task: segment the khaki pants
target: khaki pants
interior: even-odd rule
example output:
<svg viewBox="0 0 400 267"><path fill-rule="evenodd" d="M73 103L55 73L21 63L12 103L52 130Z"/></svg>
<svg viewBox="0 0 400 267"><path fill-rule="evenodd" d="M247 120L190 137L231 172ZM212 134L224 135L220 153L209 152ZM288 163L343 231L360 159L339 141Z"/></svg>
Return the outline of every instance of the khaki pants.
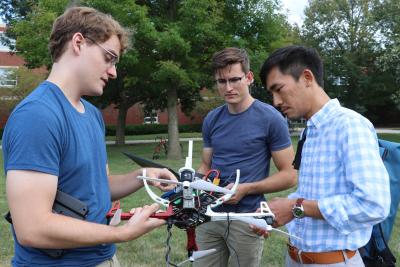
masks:
<svg viewBox="0 0 400 267"><path fill-rule="evenodd" d="M112 258L105 261L96 266L97 267L121 267L121 266L115 254Z"/></svg>
<svg viewBox="0 0 400 267"><path fill-rule="evenodd" d="M200 250L204 250L214 248L218 250L212 254L195 261L193 265L195 267L223 267L230 266L234 267L238 266L245 267L256 267L260 266L263 249L264 237L258 235L252 232L247 223L236 221L231 221L228 229L228 221L217 221L215 222L210 222L200 225L196 230L196 241Z"/></svg>

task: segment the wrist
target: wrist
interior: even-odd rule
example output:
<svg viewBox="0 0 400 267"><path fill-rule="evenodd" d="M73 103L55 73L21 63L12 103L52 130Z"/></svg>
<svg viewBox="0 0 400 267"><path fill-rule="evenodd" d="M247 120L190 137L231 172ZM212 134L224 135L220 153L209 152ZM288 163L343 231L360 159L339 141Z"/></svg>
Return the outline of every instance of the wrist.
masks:
<svg viewBox="0 0 400 267"><path fill-rule="evenodd" d="M301 219L305 217L305 213L303 205L304 198L299 198L294 200L294 205L292 207L292 213L294 218Z"/></svg>

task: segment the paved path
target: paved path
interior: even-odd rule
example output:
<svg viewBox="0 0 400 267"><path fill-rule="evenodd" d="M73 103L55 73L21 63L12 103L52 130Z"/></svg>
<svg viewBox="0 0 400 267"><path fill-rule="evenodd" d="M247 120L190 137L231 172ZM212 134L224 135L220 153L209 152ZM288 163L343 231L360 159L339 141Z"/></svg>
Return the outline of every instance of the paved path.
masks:
<svg viewBox="0 0 400 267"><path fill-rule="evenodd" d="M378 128L376 129L377 133L387 133L400 134L400 130L398 129L390 129L382 128Z"/></svg>
<svg viewBox="0 0 400 267"><path fill-rule="evenodd" d="M160 141L158 140L156 141L155 139L152 139L148 140L125 140L125 144L141 144L152 143L156 143ZM182 142L186 142L190 140L197 141L202 141L202 139L201 137L197 137L195 138L182 138L178 139ZM109 145L114 145L115 143L115 141L106 141L106 144Z"/></svg>
<svg viewBox="0 0 400 267"><path fill-rule="evenodd" d="M159 142L154 139L149 139L151 140L127 140L126 139L125 144L139 144L154 143ZM390 129L382 128L378 128L376 129L377 133L387 133L400 134L400 129ZM190 140L198 141L202 141L202 138L200 137L196 137L194 138L180 138L180 141L183 142ZM106 144L109 145L114 145L115 143L115 141L106 141ZM292 133L292 135L298 135L298 133ZM2 147L0 144L0 149L1 151Z"/></svg>

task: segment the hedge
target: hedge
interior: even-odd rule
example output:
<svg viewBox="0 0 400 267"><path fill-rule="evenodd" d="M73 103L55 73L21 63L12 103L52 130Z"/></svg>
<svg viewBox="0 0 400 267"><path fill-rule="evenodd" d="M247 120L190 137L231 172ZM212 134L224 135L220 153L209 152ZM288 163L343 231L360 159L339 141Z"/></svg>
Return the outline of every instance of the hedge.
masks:
<svg viewBox="0 0 400 267"><path fill-rule="evenodd" d="M168 131L168 125L166 124L144 124L142 125L127 125L125 128L125 134L126 136L131 135L135 135L156 134L160 134L167 133ZM202 125L200 124L195 124L191 125L179 125L179 132L201 132ZM115 136L116 134L116 126L112 125L108 126L106 126L106 136Z"/></svg>
<svg viewBox="0 0 400 267"><path fill-rule="evenodd" d="M168 125L164 124L146 124L142 125L127 125L125 129L125 135L135 135L156 134L164 134L168 132ZM194 124L192 125L179 125L179 132L201 132L202 124ZM108 126L106 126L106 136L115 136L116 134L116 127L112 125ZM0 141L3 134L3 128L0 128Z"/></svg>

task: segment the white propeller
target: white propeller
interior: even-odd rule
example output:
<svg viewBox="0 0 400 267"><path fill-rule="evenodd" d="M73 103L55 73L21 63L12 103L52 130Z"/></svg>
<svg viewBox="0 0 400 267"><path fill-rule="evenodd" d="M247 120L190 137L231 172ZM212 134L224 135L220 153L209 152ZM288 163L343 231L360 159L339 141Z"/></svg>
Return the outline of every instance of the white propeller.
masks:
<svg viewBox="0 0 400 267"><path fill-rule="evenodd" d="M196 261L196 260L213 253L217 250L215 249L207 249L209 250L195 251L193 252L192 256L187 259L186 260L181 262L177 264L177 266L181 266L187 262L192 262Z"/></svg>
<svg viewBox="0 0 400 267"><path fill-rule="evenodd" d="M194 189L207 191L218 192L227 194L231 194L235 193L231 190L221 187L215 185L209 182L204 180L198 179L193 182L189 182L189 187L190 187ZM142 176L137 176L138 179L163 183L171 184L175 184L183 186L187 185L185 184L187 183L170 180L167 180Z"/></svg>
<svg viewBox="0 0 400 267"><path fill-rule="evenodd" d="M254 225L259 228L264 229L267 231L275 231L282 234L286 235L286 236L300 240L302 240L302 239L296 236L290 234L286 232L276 228L274 228L270 225L268 225L264 219L259 219L252 217L235 217L236 220L239 220L244 222L250 224Z"/></svg>
<svg viewBox="0 0 400 267"><path fill-rule="evenodd" d="M121 221L121 217L122 209L117 209L115 213L114 214L114 215L110 221L109 225L114 226L118 225Z"/></svg>
<svg viewBox="0 0 400 267"><path fill-rule="evenodd" d="M253 217L237 217L234 219L245 222L246 223L251 224L259 228L264 229L268 231L269 231L273 228L269 225L268 225L264 219L257 219Z"/></svg>
<svg viewBox="0 0 400 267"><path fill-rule="evenodd" d="M228 194L233 194L234 192L234 191L221 187L214 185L214 184L204 180L200 179L190 183L190 187L194 188L195 189L207 191L218 192Z"/></svg>

